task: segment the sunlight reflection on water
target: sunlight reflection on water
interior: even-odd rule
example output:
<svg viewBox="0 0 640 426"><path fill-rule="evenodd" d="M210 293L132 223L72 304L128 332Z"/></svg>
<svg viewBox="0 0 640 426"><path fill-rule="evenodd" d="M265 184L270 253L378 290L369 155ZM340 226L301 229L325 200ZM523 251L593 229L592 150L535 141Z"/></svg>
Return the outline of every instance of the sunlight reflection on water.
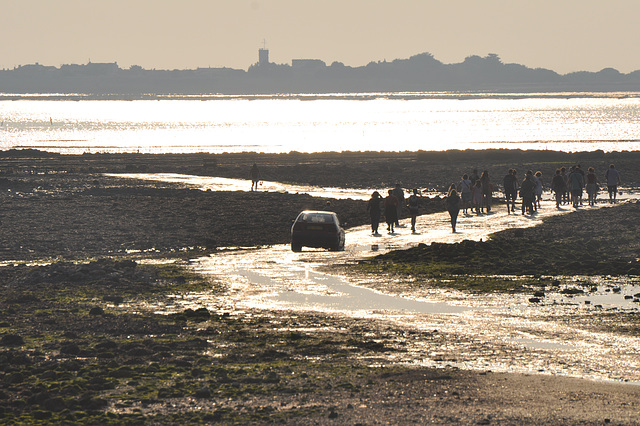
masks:
<svg viewBox="0 0 640 426"><path fill-rule="evenodd" d="M395 99L381 97L365 100L333 98L308 101L292 98L229 99L212 98L204 101L184 100L89 101L41 100L0 101L0 115L2 119L0 148L28 147L66 153L103 152L183 153L188 152L250 152L382 151L504 148L547 149L566 151L615 151L640 149L640 122L636 119L640 111L640 98L633 96L596 97L591 94L570 95L566 97L527 97L516 99L492 97L466 99L434 98L425 93L423 98Z"/></svg>

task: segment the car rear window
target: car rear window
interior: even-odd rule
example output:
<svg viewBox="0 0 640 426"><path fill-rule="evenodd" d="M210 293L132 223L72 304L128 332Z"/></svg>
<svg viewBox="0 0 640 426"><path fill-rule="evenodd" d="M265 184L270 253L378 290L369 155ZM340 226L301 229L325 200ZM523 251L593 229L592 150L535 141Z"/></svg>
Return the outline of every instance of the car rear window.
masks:
<svg viewBox="0 0 640 426"><path fill-rule="evenodd" d="M310 223L318 223L322 224L327 223L335 223L332 215L327 214L311 213L302 214L299 221Z"/></svg>

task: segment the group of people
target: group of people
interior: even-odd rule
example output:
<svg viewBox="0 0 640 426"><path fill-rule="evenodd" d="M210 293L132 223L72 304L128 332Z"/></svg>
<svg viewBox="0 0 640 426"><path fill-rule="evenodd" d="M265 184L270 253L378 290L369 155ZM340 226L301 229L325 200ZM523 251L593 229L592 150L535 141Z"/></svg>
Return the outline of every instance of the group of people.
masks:
<svg viewBox="0 0 640 426"><path fill-rule="evenodd" d="M445 206L450 215L452 230L456 233L456 222L461 209L466 216L470 211L477 214L490 213L494 188L486 169L479 177L476 169L469 175L465 173L459 183L451 185L444 199ZM395 189L388 189L388 195L383 198L378 191L374 191L366 209L370 212L372 233L378 236L378 229L383 209L388 232L394 233L396 227L400 227L399 218L402 210L405 206L409 209L412 233L416 233L416 222L419 206L419 191L415 188L407 199L400 184L396 184ZM593 167L584 172L579 164L570 168L568 174L565 167L557 168L550 184L558 208L563 204L571 204L575 207L582 205L583 191L586 190L589 205L595 205L600 183ZM544 186L541 171L528 170L523 180L519 182L516 169L509 169L503 180L504 193L508 214L515 213L517 197L521 198L521 211L522 215L535 213L540 208ZM620 182L620 174L612 163L604 174L610 199L611 204L617 201L618 186Z"/></svg>
<svg viewBox="0 0 640 426"><path fill-rule="evenodd" d="M571 204L575 209L583 204L583 193L586 189L588 204L594 207L600 186L600 182L593 167L589 167L586 174L579 164L570 168L568 174L565 167L557 168L551 181L550 188L553 193L557 208L564 204ZM542 174L539 170L534 174L531 170L527 171L524 180L518 185L515 169L510 169L504 179L505 197L508 210L515 213L515 201L519 192L522 199L522 214L535 212L540 206L543 189ZM620 183L620 174L611 163L604 176L606 180L610 203L615 203L617 199L618 187Z"/></svg>
<svg viewBox="0 0 640 426"><path fill-rule="evenodd" d="M387 230L390 234L395 232L395 228L401 226L399 222L400 215L405 202L405 195L404 190L400 184L396 184L394 189L388 189L388 194L384 199L378 191L374 191L368 203L367 208L369 212L371 220L371 227L373 235L378 235L378 230L382 212L383 209L387 226ZM407 200L409 209L412 214L412 232L415 232L415 218L417 217L418 209L417 189L413 189L413 193Z"/></svg>
<svg viewBox="0 0 640 426"><path fill-rule="evenodd" d="M388 194L384 199L378 191L374 191L367 205L367 210L370 214L372 235L379 235L378 231L381 217L383 210L388 233L393 235L395 228L400 227L399 219L402 210L405 206L408 208L411 222L411 233L416 233L416 225L420 202L420 191L416 188L412 189L410 197L405 198L404 191L400 184L396 184L395 188L388 190ZM444 200L446 207L450 214L453 232L455 232L457 218L460 208L461 199L454 185L453 184Z"/></svg>
<svg viewBox="0 0 640 426"><path fill-rule="evenodd" d="M460 182L457 186L453 185L449 189L449 193L455 188L461 199L461 207L464 214L468 214L469 209L473 212L480 214L485 212L490 213L491 207L493 190L493 185L490 181L488 170L483 171L479 177L475 168L471 175L464 174Z"/></svg>

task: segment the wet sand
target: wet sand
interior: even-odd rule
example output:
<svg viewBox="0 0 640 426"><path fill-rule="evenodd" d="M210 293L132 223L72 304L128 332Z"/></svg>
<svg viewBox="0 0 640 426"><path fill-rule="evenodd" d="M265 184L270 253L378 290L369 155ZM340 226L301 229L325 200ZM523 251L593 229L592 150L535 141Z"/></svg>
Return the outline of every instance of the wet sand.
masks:
<svg viewBox="0 0 640 426"><path fill-rule="evenodd" d="M195 402L193 390L145 399L136 393L137 402L117 407L106 390L93 390L89 400L80 399L82 411L112 412L116 416L138 407L140 416L120 419L135 421L159 414L206 413L190 419L195 422L257 422L371 424L381 421L394 423L559 424L637 424L639 387L550 376L469 371L452 368L392 365L386 352L392 350L400 361L406 351L405 342L419 338L443 357L447 356L447 336L430 331L417 334L409 329L370 319L357 320L337 314L293 313L289 320L279 311L247 310L235 313L230 323L222 315L229 306L219 306L221 316L198 323L178 323L165 329L150 326L159 321L149 313L130 315L129 310L97 297L92 301L113 314L94 318L101 320L73 324L74 311L52 309L24 326L13 317L38 310L37 285L50 285L46 273L41 281L21 280L22 299L3 300L0 309L6 319L0 330L3 337L21 331L27 346L3 346L1 355L16 354L2 372L3 389L0 414L12 416L23 411L27 400L43 391L33 385L46 368L46 356L65 366L70 360L81 361L97 344L94 327L109 328L108 341L135 331L136 340L161 345L150 353L131 352L131 357L146 368L171 351L174 343L160 344L155 336L179 335L217 342L209 351L190 349L179 357L205 358L214 367L221 355L240 383L250 383L256 375L244 358L260 347L248 346L246 350L223 350L238 343L233 333L218 335L215 330L231 330L243 323L264 332L253 339L256 344L267 335L275 351L261 347L260 367L273 369L283 386L269 387L265 394L256 391ZM415 153L322 155L143 156L139 155L40 156L0 158L1 219L0 256L5 261L81 260L115 256L139 259L173 257L190 258L212 254L227 246L256 246L287 243L290 221L301 208L322 208L328 201L299 194L201 191L183 188L180 184L139 181L108 176L103 173L134 172L195 174L245 179L249 164L257 160L269 180L301 185L385 189L399 180L407 187L443 190L464 171L487 168L498 177L508 167L542 169L546 177L556 166L581 161L584 167L595 165L599 171L615 160L626 186L638 186L637 154L565 154L541 153L525 157L519 152L494 157L484 152L421 155ZM290 365L297 375L309 370L307 380L287 381L285 368L272 360L279 352L293 358L299 348L291 336L291 329L300 330L318 348L315 353L308 349L309 359L294 358L299 366ZM363 200L329 200L348 227L367 225ZM60 276L68 282L105 285L114 282L113 270L102 268L87 273L73 270ZM97 363L124 387L141 386L107 357ZM35 346L56 325L55 339L79 345L80 352L60 354L60 342ZM18 377L15 369L30 352L39 371ZM56 404L56 389L31 414L47 417L42 408ZM211 393L215 382L225 387L225 380L205 371ZM274 385L266 369L257 383ZM183 380L202 386L197 371ZM148 422L169 423L177 417L147 418ZM425 213L443 209L437 201ZM126 287L129 278L126 274L117 279ZM67 417L68 421L80 422L83 417ZM330 342L340 340L339 350ZM225 358L231 351L237 359Z"/></svg>

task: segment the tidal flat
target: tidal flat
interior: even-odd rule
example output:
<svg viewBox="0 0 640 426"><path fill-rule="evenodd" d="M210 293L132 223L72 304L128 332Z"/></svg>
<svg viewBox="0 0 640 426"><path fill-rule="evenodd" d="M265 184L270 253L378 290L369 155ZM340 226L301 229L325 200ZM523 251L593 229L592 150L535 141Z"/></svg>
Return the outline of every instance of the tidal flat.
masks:
<svg viewBox="0 0 640 426"><path fill-rule="evenodd" d="M547 375L515 374L465 370L452 365L435 368L388 361L403 358L409 341L421 340L446 360L447 336L437 330L417 331L380 320L314 312L230 310L224 304L162 313L153 308L164 300L205 291L221 295L230 290L225 280L210 280L176 264L174 260L210 255L230 247L287 244L290 221L301 208L322 208L328 200L347 226L365 225L368 219L364 201L315 199L303 194L208 192L171 184L106 177L104 173L132 171L194 173L247 178L249 165L257 160L266 172L283 181L335 186L340 172L345 186L383 188L401 179L409 187L440 188L474 167L487 167L498 176L517 160L521 171L528 166L519 152L512 159L503 154L493 167L485 152L463 162L459 157L445 168L439 155L432 163L415 153L369 154L329 155L278 155L181 156L107 155L61 156L32 152L1 158L0 300L0 420L6 424L122 424L228 423L349 424L402 423L637 424L640 390L637 386ZM508 253L531 253L546 262L503 262L501 273L544 276L582 274L587 267L595 275L633 273L637 254L637 203L569 214L516 234L496 234L492 240L510 243ZM494 273L499 246L488 251L496 262L481 256L490 241L469 245L473 269L459 269L448 247L416 248L422 257L427 249L441 267L421 269L408 252L395 252L380 260L379 274L426 274L433 285L480 270ZM626 334L637 334L637 322L632 314L603 312L593 316L593 327L610 328ZM549 167L596 158L604 165L612 160L612 153L561 154L538 159L534 166ZM639 182L634 153L613 155L626 183ZM484 284L460 289L472 292L503 292ZM547 253L544 248L564 235L566 244L557 243L558 254ZM443 210L435 200L424 212Z"/></svg>

